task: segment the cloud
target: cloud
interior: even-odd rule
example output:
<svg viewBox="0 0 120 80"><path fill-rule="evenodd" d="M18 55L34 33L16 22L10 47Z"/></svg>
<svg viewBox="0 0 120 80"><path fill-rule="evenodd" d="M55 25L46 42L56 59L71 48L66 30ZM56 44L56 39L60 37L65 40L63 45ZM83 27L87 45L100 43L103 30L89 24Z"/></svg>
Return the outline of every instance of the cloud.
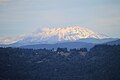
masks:
<svg viewBox="0 0 120 80"><path fill-rule="evenodd" d="M2 2L6 2L10 0L0 0L1 4Z"/></svg>
<svg viewBox="0 0 120 80"><path fill-rule="evenodd" d="M2 5L7 3L11 0L0 0L0 5Z"/></svg>

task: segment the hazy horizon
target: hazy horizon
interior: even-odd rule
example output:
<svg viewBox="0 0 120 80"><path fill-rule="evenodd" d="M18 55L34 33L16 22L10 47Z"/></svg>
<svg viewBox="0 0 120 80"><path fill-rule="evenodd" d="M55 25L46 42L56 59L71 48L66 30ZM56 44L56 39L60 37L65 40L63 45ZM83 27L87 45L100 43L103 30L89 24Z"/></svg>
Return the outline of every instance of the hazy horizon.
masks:
<svg viewBox="0 0 120 80"><path fill-rule="evenodd" d="M120 18L120 1L118 0L91 0L93 1L87 0L70 0L72 1L66 0L24 0L17 1L15 0L0 0L0 37L11 36L15 36L20 35L27 34L41 28L46 27L52 28L55 27L55 28L60 27L76 26L86 27L90 29L99 33L107 35L114 38L120 38L120 22L119 24Z"/></svg>

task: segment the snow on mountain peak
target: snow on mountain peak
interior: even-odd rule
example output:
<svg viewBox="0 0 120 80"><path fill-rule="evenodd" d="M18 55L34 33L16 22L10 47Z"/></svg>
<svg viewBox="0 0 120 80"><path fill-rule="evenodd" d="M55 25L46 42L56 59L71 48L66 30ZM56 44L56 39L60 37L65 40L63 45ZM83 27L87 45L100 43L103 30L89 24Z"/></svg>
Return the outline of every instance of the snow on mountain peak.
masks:
<svg viewBox="0 0 120 80"><path fill-rule="evenodd" d="M63 41L73 41L85 38L95 38L100 39L105 38L109 38L109 37L95 32L89 29L77 26L73 26L73 27L56 28L43 28L42 30L32 33L32 35L27 37L22 40L22 42L27 43L25 42L29 43L31 42L34 43L55 43Z"/></svg>
<svg viewBox="0 0 120 80"><path fill-rule="evenodd" d="M3 38L5 37L0 38L0 43L4 43L11 44L9 43L21 44L19 45L23 44L26 45L37 44L41 44L39 43L43 44L46 43L44 44L51 43L49 44L54 43L68 41L75 41L80 39L89 38L94 38L99 39L106 38L110 38L110 37L97 33L87 28L85 28L78 26L71 26L71 27L55 28L45 28L41 29L29 34L21 35L23 36L12 37L8 38L8 37Z"/></svg>

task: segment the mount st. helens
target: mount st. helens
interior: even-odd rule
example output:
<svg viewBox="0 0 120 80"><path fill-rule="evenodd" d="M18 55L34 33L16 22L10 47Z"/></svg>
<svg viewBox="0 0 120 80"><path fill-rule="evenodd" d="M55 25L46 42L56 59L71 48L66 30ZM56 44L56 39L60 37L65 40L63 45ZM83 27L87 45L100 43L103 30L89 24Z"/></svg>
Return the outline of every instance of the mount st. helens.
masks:
<svg viewBox="0 0 120 80"><path fill-rule="evenodd" d="M87 28L85 28L78 26L72 26L72 27L56 28L47 28L41 29L38 31L36 31L21 38L17 41L15 43L9 44L10 47L14 47L27 46L27 49L29 45L35 46L37 45L38 47L36 48L46 48L51 47L49 48L64 47L68 47L74 45L73 48L86 47L91 46L89 47L90 49L93 45L103 43L113 41L118 39L111 38L105 35L101 34L98 33L91 30ZM69 46L66 45L70 44L69 45ZM80 45L77 45L78 44ZM44 46L46 47L43 47Z"/></svg>
<svg viewBox="0 0 120 80"><path fill-rule="evenodd" d="M101 38L99 39L103 38L107 38L109 37L101 34L99 34L97 33L92 31L92 30L86 28L78 27L80 26L75 26L73 27L59 28L46 28L39 32L35 33L32 35L34 38L34 39L37 38L41 38L39 39L44 41L47 40L51 39L50 40L54 39L52 40L56 41L61 41L68 40L72 41L84 38Z"/></svg>
<svg viewBox="0 0 120 80"><path fill-rule="evenodd" d="M39 31L35 32L21 40L16 43L20 43L28 45L31 44L36 44L40 43L41 44L52 44L62 42L71 41L75 41L80 39L91 38L101 39L105 38L109 38L108 36L97 33L89 29L77 26L73 26L73 27L57 28L45 28Z"/></svg>

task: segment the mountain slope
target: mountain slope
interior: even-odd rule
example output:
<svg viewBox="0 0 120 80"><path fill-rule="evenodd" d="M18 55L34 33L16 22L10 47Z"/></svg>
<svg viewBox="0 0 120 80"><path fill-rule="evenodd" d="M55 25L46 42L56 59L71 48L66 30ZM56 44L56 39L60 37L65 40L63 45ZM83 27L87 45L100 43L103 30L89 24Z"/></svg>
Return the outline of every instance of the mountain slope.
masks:
<svg viewBox="0 0 120 80"><path fill-rule="evenodd" d="M95 32L89 29L77 26L73 26L73 27L58 28L48 28L44 29L41 31L34 34L32 35L36 37L41 37L42 39L46 39L53 38L59 40L57 41L68 40L77 40L83 38L105 38L109 36L102 35Z"/></svg>
<svg viewBox="0 0 120 80"><path fill-rule="evenodd" d="M105 44L114 45L120 45L120 39L117 40L108 42Z"/></svg>
<svg viewBox="0 0 120 80"><path fill-rule="evenodd" d="M53 44L61 42L75 41L80 39L91 38L101 39L105 38L109 38L108 36L100 34L86 28L81 27L77 26L73 26L73 27L57 28L46 28L39 31L35 32L21 40L14 44L17 45L22 45L20 44L24 45L22 44L27 45L42 44Z"/></svg>
<svg viewBox="0 0 120 80"><path fill-rule="evenodd" d="M83 42L88 43L99 44L111 41L112 41L116 40L114 39L102 34L100 34L89 29L78 26L72 26L72 27L56 28L45 28L34 32L29 34L25 34L21 36L16 37L15 39L15 43L13 43L5 46L14 47L18 47L28 45L46 44L53 44L67 42Z"/></svg>
<svg viewBox="0 0 120 80"><path fill-rule="evenodd" d="M102 44L108 42L115 41L119 39L117 38L105 38L101 39L91 38L87 38L83 39L80 39L76 41L79 42L84 42L97 44Z"/></svg>
<svg viewBox="0 0 120 80"><path fill-rule="evenodd" d="M65 42L63 43L49 44L41 44L31 45L21 46L21 48L25 48L34 49L46 48L49 49L55 48L55 49L59 47L62 48L66 48L70 49L75 48L85 48L89 49L93 47L95 45L91 43L79 42Z"/></svg>
<svg viewBox="0 0 120 80"><path fill-rule="evenodd" d="M45 48L50 49L55 48L55 49L59 47L64 48L65 48L65 47L69 49L74 48L85 48L89 49L93 47L94 45L99 44L106 44L107 41L109 44L113 44L113 41L115 43L119 41L118 39L114 38L101 39L89 38L85 38L87 39L82 39L75 41L71 41L67 42L69 41L65 42L58 43L52 44L36 44L30 45L20 46L23 48L30 48L34 49ZM120 42L119 43L120 45Z"/></svg>

